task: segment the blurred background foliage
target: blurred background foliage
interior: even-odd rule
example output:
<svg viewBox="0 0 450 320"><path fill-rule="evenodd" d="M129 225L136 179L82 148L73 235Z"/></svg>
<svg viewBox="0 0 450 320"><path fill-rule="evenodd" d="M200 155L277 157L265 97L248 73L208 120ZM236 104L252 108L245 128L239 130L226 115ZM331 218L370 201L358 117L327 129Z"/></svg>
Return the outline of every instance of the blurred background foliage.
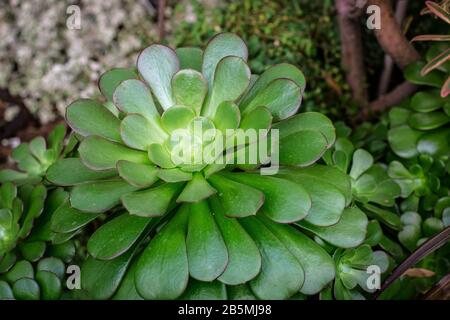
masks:
<svg viewBox="0 0 450 320"><path fill-rule="evenodd" d="M64 115L65 107L76 97L86 97L99 95L96 79L105 71L114 66L124 67L133 65L140 50L151 43L158 42L158 0L114 0L106 1L84 0L7 0L0 3L0 105L0 136L3 146L9 146L2 128L17 117L21 108L26 107L37 126L54 123ZM349 122L358 111L358 106L351 102L350 93L341 64L340 40L334 0L311 1L307 0L167 0L164 12L165 43L172 47L189 46L202 46L216 33L230 31L239 34L248 44L252 72L261 74L268 66L282 62L290 62L303 70L308 82L302 107L303 111L319 111L326 114L334 120L343 120ZM383 53L370 30L364 28L365 59L371 98L376 98L378 80L383 67ZM418 34L439 33L440 24L433 23L433 19L423 19L419 14L423 4L419 1L410 1L407 17L404 22L404 29L408 39ZM81 30L70 30L66 27L67 7L74 4L81 8ZM391 83L391 87L402 81L402 73L395 69ZM426 44L417 44L418 49L426 48Z"/></svg>

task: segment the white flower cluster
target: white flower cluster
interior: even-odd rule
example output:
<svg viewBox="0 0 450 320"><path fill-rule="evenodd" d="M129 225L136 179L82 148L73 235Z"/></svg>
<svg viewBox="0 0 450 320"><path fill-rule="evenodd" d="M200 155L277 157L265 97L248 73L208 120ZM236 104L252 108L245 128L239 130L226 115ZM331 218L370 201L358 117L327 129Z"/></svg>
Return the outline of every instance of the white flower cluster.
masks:
<svg viewBox="0 0 450 320"><path fill-rule="evenodd" d="M157 28L154 19L156 12L148 0L111 0L107 1L85 0L2 0L0 4L0 87L9 89L11 93L22 97L30 111L36 114L42 123L50 122L55 116L55 108L59 114L63 114L66 106L76 97L86 97L98 94L97 81L100 74L111 67L119 67L132 66L140 49L157 39ZM65 24L69 16L66 12L69 5L79 5L81 14L81 30L69 30Z"/></svg>

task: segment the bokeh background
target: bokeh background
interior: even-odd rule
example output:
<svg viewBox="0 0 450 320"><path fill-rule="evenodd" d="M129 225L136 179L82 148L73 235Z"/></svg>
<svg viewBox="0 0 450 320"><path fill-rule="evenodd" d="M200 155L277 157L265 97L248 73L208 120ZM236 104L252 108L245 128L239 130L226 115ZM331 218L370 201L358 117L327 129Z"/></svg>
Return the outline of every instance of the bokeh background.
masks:
<svg viewBox="0 0 450 320"><path fill-rule="evenodd" d="M85 0L1 0L0 5L0 140L1 144L0 163L5 162L12 148L22 140L28 140L35 135L44 134L62 119L66 105L77 98L98 96L97 80L100 74L113 67L128 67L134 65L139 51L154 42L162 42L172 47L191 46L204 46L209 38L218 32L229 31L238 33L249 45L250 65L254 73L261 73L265 67L281 62L290 62L300 67L306 75L308 82L302 109L323 112L335 120L348 120L357 112L358 106L351 102L349 89L341 65L341 50L334 0L244 0L240 1L222 0L180 0L176 1L140 0L111 0L107 1ZM382 68L384 54L377 44L371 31L364 29L365 62L369 81L377 82ZM433 27L428 21L419 21L419 12L423 6L423 1L410 1L407 16L403 24L404 31L408 36L432 31ZM66 11L69 5L78 5L81 11L81 30L69 30L65 24L69 16Z"/></svg>

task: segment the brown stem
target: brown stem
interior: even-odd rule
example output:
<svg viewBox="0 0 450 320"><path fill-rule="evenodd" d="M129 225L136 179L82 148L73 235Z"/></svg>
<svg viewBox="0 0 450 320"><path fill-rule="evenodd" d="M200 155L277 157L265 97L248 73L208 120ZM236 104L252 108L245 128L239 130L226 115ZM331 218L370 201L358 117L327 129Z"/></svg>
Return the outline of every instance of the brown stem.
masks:
<svg viewBox="0 0 450 320"><path fill-rule="evenodd" d="M165 35L164 16L165 9L166 5L166 0L159 0L158 5L158 26L159 42L162 42L164 39Z"/></svg>
<svg viewBox="0 0 450 320"><path fill-rule="evenodd" d="M343 67L346 72L346 79L352 91L353 99L363 107L367 105L368 101L368 94L366 84L366 77L363 56L363 49L360 24L358 20L361 14L361 10L355 7L355 0L336 0L336 7L338 14L338 18L340 33L342 53L342 63Z"/></svg>
<svg viewBox="0 0 450 320"><path fill-rule="evenodd" d="M393 105L398 104L417 90L417 86L412 84L407 81L405 81L390 92L382 96L376 100L370 103L370 109L374 112L380 112L385 111L389 107Z"/></svg>
<svg viewBox="0 0 450 320"><path fill-rule="evenodd" d="M378 88L378 97L384 95L388 90L391 79L394 63L393 59L387 54L385 54L384 59L384 64L383 71L380 77L380 80ZM396 6L395 14L395 18L399 26L401 26L406 14L408 4L408 0L398 0Z"/></svg>
<svg viewBox="0 0 450 320"><path fill-rule="evenodd" d="M381 18L381 29L375 29L374 32L377 39L380 45L386 53L390 55L398 66L402 69L406 67L409 64L419 60L420 56L408 40L404 36L400 27L395 18L390 0L368 0L369 5L375 5L380 8Z"/></svg>

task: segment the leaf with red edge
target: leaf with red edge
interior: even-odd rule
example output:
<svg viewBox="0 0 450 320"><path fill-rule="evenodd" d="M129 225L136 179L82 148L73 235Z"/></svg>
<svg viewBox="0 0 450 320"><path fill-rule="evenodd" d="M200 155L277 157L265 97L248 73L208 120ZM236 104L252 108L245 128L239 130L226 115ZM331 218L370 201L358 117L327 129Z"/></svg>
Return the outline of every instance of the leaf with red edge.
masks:
<svg viewBox="0 0 450 320"><path fill-rule="evenodd" d="M424 76L433 70L437 68L449 60L450 60L450 48L449 48L434 58L430 61L423 67L421 71L421 75Z"/></svg>

